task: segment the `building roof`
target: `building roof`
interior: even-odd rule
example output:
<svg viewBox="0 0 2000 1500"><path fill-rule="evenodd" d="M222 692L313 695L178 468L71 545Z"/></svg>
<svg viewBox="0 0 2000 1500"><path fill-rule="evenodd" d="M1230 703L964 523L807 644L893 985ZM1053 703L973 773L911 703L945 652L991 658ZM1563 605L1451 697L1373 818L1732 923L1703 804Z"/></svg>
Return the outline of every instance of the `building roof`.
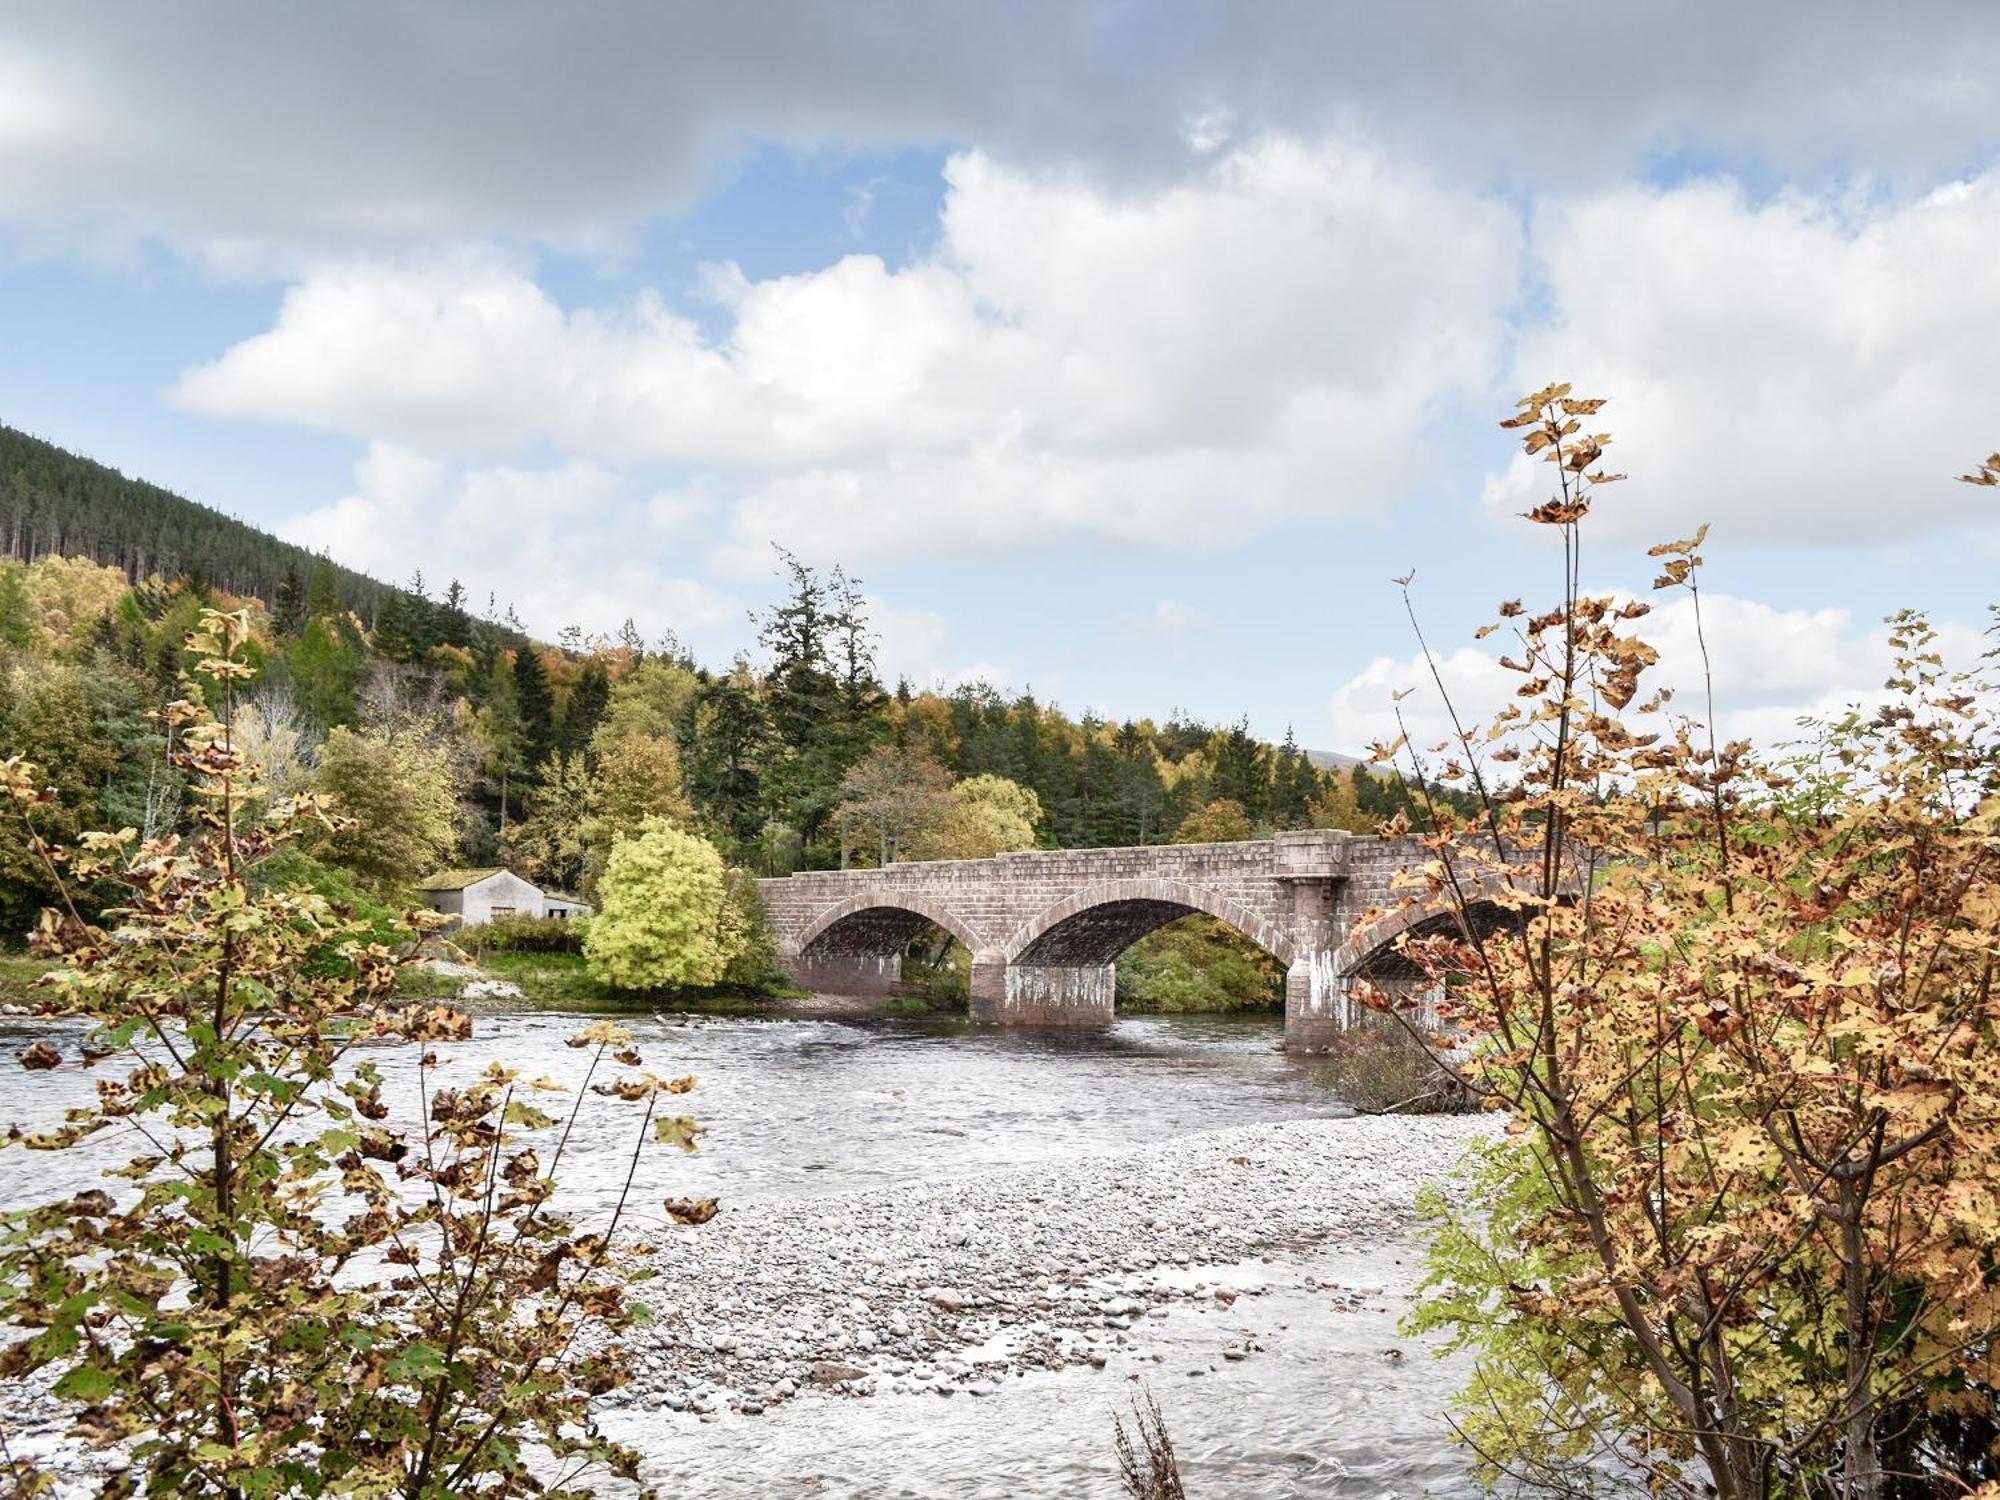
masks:
<svg viewBox="0 0 2000 1500"><path fill-rule="evenodd" d="M503 867L467 868L441 870L419 882L416 888L421 891L453 891L466 889L496 875L508 873Z"/></svg>

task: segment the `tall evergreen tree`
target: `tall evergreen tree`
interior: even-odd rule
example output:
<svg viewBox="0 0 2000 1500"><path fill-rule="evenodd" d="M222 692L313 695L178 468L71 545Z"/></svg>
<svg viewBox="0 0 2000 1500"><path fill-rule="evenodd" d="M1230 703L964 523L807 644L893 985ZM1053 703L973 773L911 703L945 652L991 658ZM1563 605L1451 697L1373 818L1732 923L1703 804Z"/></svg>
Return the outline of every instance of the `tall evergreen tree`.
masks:
<svg viewBox="0 0 2000 1500"><path fill-rule="evenodd" d="M340 613L341 605L338 576L330 560L322 555L315 560L308 578L305 595L305 614L307 619L320 619Z"/></svg>
<svg viewBox="0 0 2000 1500"><path fill-rule="evenodd" d="M294 637L303 626L306 617L305 586L296 563L288 562L276 589L272 611L273 630L281 637Z"/></svg>
<svg viewBox="0 0 2000 1500"><path fill-rule="evenodd" d="M394 591L387 596L377 616L372 641L377 654L391 661L408 662L417 654L412 634L409 608L401 591Z"/></svg>
<svg viewBox="0 0 2000 1500"><path fill-rule="evenodd" d="M534 646L528 643L515 651L513 681L519 724L521 759L531 774L547 759L554 746L553 695L546 671Z"/></svg>
<svg viewBox="0 0 2000 1500"><path fill-rule="evenodd" d="M453 578L436 612L436 632L439 643L459 649L467 649L472 645L473 623L466 602L465 590L459 580Z"/></svg>
<svg viewBox="0 0 2000 1500"><path fill-rule="evenodd" d="M1298 746L1293 729L1289 724L1273 765L1270 819L1275 828L1285 830L1306 828L1311 825L1313 803L1318 790L1318 776L1309 759Z"/></svg>
<svg viewBox="0 0 2000 1500"><path fill-rule="evenodd" d="M764 703L746 663L739 658L731 672L713 677L702 686L697 701L694 730L685 761L690 787L699 803L738 843L749 843L762 830L764 797L757 764L770 732Z"/></svg>
<svg viewBox="0 0 2000 1500"><path fill-rule="evenodd" d="M1271 787L1270 754L1265 744L1250 735L1247 720L1241 720L1226 731L1217 734L1209 741L1213 763L1213 794L1215 798L1236 802L1255 825L1265 822L1269 816Z"/></svg>
<svg viewBox="0 0 2000 1500"><path fill-rule="evenodd" d="M578 673L563 713L559 741L561 749L570 756L580 758L586 755L592 735L604 716L610 699L610 685L607 670L601 658L591 657Z"/></svg>

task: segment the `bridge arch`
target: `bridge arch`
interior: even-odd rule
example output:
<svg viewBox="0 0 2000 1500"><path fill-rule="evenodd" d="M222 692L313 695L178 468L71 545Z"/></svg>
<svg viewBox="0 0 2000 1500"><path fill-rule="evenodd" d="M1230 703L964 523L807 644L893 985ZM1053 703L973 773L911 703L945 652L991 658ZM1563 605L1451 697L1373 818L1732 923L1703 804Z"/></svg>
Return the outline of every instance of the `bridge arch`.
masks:
<svg viewBox="0 0 2000 1500"><path fill-rule="evenodd" d="M1455 903L1423 902L1392 909L1358 925L1334 952L1330 965L1333 974L1343 981L1386 966L1393 973L1405 969L1398 977L1415 977L1415 965L1396 954L1394 944L1402 935L1422 936L1458 930L1458 909ZM1526 919L1521 911L1510 909L1491 897L1474 897L1465 908L1477 936L1483 937L1521 924Z"/></svg>
<svg viewBox="0 0 2000 1500"><path fill-rule="evenodd" d="M1086 966L1108 964L1133 943L1162 926L1191 914L1206 914L1224 923L1289 968L1294 959L1294 942L1284 931L1229 897L1197 885L1160 878L1134 878L1091 886L1051 905L1028 920L1011 936L1002 953L1008 966Z"/></svg>
<svg viewBox="0 0 2000 1500"><path fill-rule="evenodd" d="M976 954L984 945L978 934L945 903L923 893L864 892L842 900L818 913L800 932L796 940L798 954L805 957L880 955L899 952L926 924L935 924Z"/></svg>

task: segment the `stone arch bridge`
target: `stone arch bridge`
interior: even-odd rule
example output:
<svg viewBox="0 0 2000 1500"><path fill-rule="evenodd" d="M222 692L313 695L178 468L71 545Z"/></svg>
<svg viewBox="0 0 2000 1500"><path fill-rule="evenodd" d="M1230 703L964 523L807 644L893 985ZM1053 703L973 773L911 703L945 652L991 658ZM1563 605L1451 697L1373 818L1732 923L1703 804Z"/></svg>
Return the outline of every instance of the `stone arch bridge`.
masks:
<svg viewBox="0 0 2000 1500"><path fill-rule="evenodd" d="M1256 841L1069 851L1026 851L980 860L897 863L878 869L801 873L759 882L787 972L802 986L842 994L890 994L900 983L902 950L929 925L958 939L972 954L971 1007L975 1020L1018 1025L1099 1025L1113 1017L1116 957L1139 938L1180 917L1206 912L1256 944L1286 967L1286 1046L1317 1051L1354 1020L1349 982L1364 974L1382 988L1421 983L1390 947L1397 935L1417 924L1451 919L1419 912L1380 914L1399 904L1390 882L1399 871L1419 867L1427 856L1415 840L1356 837L1340 831L1304 831Z"/></svg>

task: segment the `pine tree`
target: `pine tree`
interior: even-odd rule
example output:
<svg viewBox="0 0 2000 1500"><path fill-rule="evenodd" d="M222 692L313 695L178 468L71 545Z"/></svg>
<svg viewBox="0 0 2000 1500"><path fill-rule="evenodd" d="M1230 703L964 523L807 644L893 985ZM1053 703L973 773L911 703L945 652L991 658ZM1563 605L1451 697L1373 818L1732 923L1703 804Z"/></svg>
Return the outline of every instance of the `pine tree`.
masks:
<svg viewBox="0 0 2000 1500"><path fill-rule="evenodd" d="M554 743L553 697L546 671L534 646L529 644L517 649L514 658L514 689L519 725L521 759L531 774L549 757Z"/></svg>
<svg viewBox="0 0 2000 1500"><path fill-rule="evenodd" d="M1269 818L1271 785L1270 752L1264 744L1250 735L1247 720L1241 720L1227 731L1216 734L1210 741L1210 751L1213 761L1213 796L1239 805L1254 824L1261 824Z"/></svg>
<svg viewBox="0 0 2000 1500"><path fill-rule="evenodd" d="M1275 828L1284 830L1305 828L1311 825L1313 801L1318 791L1318 776L1308 757L1298 747L1293 729L1288 724L1285 737L1277 753L1272 775L1271 823Z"/></svg>
<svg viewBox="0 0 2000 1500"><path fill-rule="evenodd" d="M341 607L338 578L330 560L323 555L316 559L307 582L304 613L307 619L319 619L340 613Z"/></svg>
<svg viewBox="0 0 2000 1500"><path fill-rule="evenodd" d="M372 642L375 652L390 661L407 662L413 659L416 653L411 633L409 611L401 592L392 592L384 602L377 617Z"/></svg>
<svg viewBox="0 0 2000 1500"><path fill-rule="evenodd" d="M465 603L465 591L459 580L453 578L436 613L437 638L440 644L467 650L472 643L473 633L472 619Z"/></svg>
<svg viewBox="0 0 2000 1500"><path fill-rule="evenodd" d="M610 688L607 670L601 658L591 657L579 672L564 710L558 740L561 750L572 757L581 758L586 754L592 735L603 718L609 702Z"/></svg>
<svg viewBox="0 0 2000 1500"><path fill-rule="evenodd" d="M273 629L280 637L293 637L302 628L306 618L305 601L305 587L295 563L288 563L285 572L276 589L272 614Z"/></svg>

